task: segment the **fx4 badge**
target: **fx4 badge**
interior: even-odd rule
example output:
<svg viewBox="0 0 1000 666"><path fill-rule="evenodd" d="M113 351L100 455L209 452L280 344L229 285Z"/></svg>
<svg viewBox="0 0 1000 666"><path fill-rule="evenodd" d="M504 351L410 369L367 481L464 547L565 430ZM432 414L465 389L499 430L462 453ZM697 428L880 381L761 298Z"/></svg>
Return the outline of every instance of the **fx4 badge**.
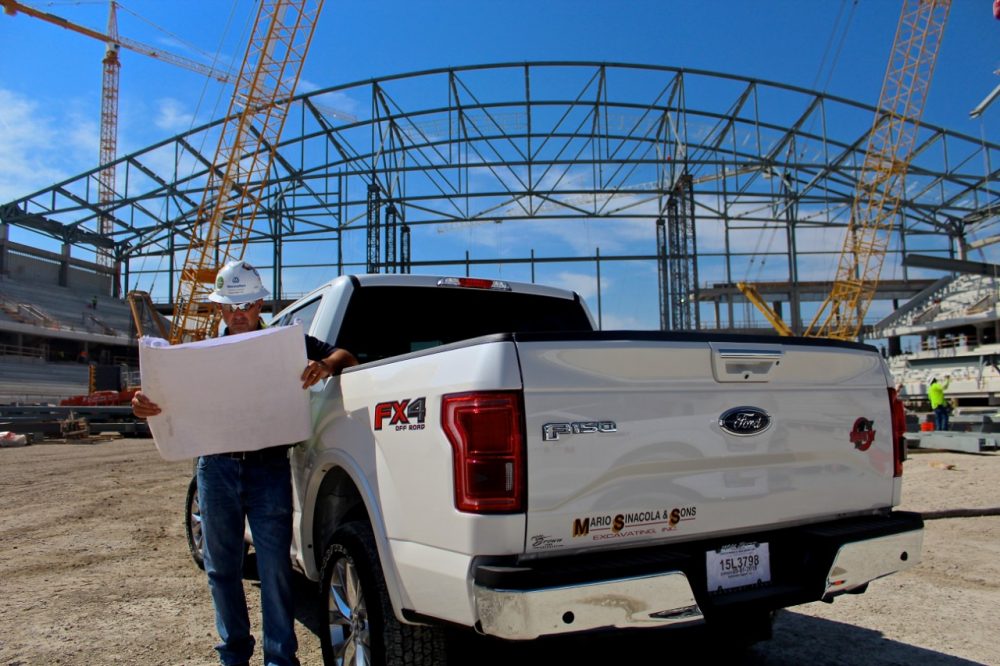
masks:
<svg viewBox="0 0 1000 666"><path fill-rule="evenodd" d="M765 431L771 426L772 420L769 414L764 410L754 407L745 406L731 409L723 413L719 419L719 425L724 431L737 436L750 436L759 434Z"/></svg>
<svg viewBox="0 0 1000 666"><path fill-rule="evenodd" d="M561 435L599 433L608 433L617 432L617 426L615 422L611 421L590 421L588 422L571 422L547 423L542 426L542 437L543 441L558 441Z"/></svg>
<svg viewBox="0 0 1000 666"><path fill-rule="evenodd" d="M423 430L426 413L426 401L424 396L414 399L406 399L395 401L381 402L376 405L374 411L374 430L378 431L383 429L385 421L396 430Z"/></svg>

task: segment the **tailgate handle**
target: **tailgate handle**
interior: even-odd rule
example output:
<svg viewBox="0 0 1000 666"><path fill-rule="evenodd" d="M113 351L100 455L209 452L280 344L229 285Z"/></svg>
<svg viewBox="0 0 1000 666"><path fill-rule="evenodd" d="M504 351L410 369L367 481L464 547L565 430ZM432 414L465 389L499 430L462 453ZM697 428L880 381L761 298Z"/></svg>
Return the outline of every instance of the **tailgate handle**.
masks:
<svg viewBox="0 0 1000 666"><path fill-rule="evenodd" d="M784 354L784 350L776 349L750 349L732 348L730 349L717 349L713 355L712 364L713 374L716 381L721 382L770 382L772 371L779 366Z"/></svg>
<svg viewBox="0 0 1000 666"><path fill-rule="evenodd" d="M766 360L780 360L785 353L780 350L756 350L728 349L719 351L719 356L724 359Z"/></svg>

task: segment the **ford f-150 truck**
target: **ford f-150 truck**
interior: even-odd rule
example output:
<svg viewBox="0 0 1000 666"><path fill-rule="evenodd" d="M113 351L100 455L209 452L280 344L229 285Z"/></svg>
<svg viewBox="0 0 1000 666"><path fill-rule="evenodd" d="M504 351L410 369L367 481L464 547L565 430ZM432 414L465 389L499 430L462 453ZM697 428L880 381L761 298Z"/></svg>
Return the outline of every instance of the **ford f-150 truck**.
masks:
<svg viewBox="0 0 1000 666"><path fill-rule="evenodd" d="M827 340L648 331L597 331L586 305L575 292L503 281L406 275L367 275L338 277L274 316L277 326L300 321L310 334L353 352L361 362L313 393L314 435L290 450L295 498L293 561L308 577L321 581L326 662L445 664L444 628L458 626L510 641L605 629L625 631L697 623L752 640L768 636L774 610L865 590L874 579L914 566L920 561L923 527L920 515L892 510L901 500L904 418L885 364L875 347Z"/></svg>

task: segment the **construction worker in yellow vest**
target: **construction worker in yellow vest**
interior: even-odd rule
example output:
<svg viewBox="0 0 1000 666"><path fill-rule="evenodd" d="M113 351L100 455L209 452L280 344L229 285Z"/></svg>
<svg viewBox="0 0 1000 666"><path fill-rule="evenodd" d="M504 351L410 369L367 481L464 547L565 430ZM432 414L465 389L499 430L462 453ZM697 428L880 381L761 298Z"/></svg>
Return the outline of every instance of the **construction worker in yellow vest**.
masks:
<svg viewBox="0 0 1000 666"><path fill-rule="evenodd" d="M928 388L927 394L932 409L935 415L935 430L943 431L948 430L949 412L949 406L945 398L945 392L950 384L950 376L945 376L945 380L943 384L938 383L937 377L933 378Z"/></svg>

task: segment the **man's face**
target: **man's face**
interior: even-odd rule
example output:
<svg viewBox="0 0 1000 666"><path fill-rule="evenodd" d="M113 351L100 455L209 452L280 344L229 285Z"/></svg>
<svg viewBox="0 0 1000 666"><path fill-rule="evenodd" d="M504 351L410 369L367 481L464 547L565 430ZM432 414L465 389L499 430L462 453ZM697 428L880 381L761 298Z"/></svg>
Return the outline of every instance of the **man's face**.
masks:
<svg viewBox="0 0 1000 666"><path fill-rule="evenodd" d="M249 305L249 309L243 310L244 304L238 305L232 305L220 304L223 319L231 334L237 334L249 332L257 330L263 301L258 300Z"/></svg>

